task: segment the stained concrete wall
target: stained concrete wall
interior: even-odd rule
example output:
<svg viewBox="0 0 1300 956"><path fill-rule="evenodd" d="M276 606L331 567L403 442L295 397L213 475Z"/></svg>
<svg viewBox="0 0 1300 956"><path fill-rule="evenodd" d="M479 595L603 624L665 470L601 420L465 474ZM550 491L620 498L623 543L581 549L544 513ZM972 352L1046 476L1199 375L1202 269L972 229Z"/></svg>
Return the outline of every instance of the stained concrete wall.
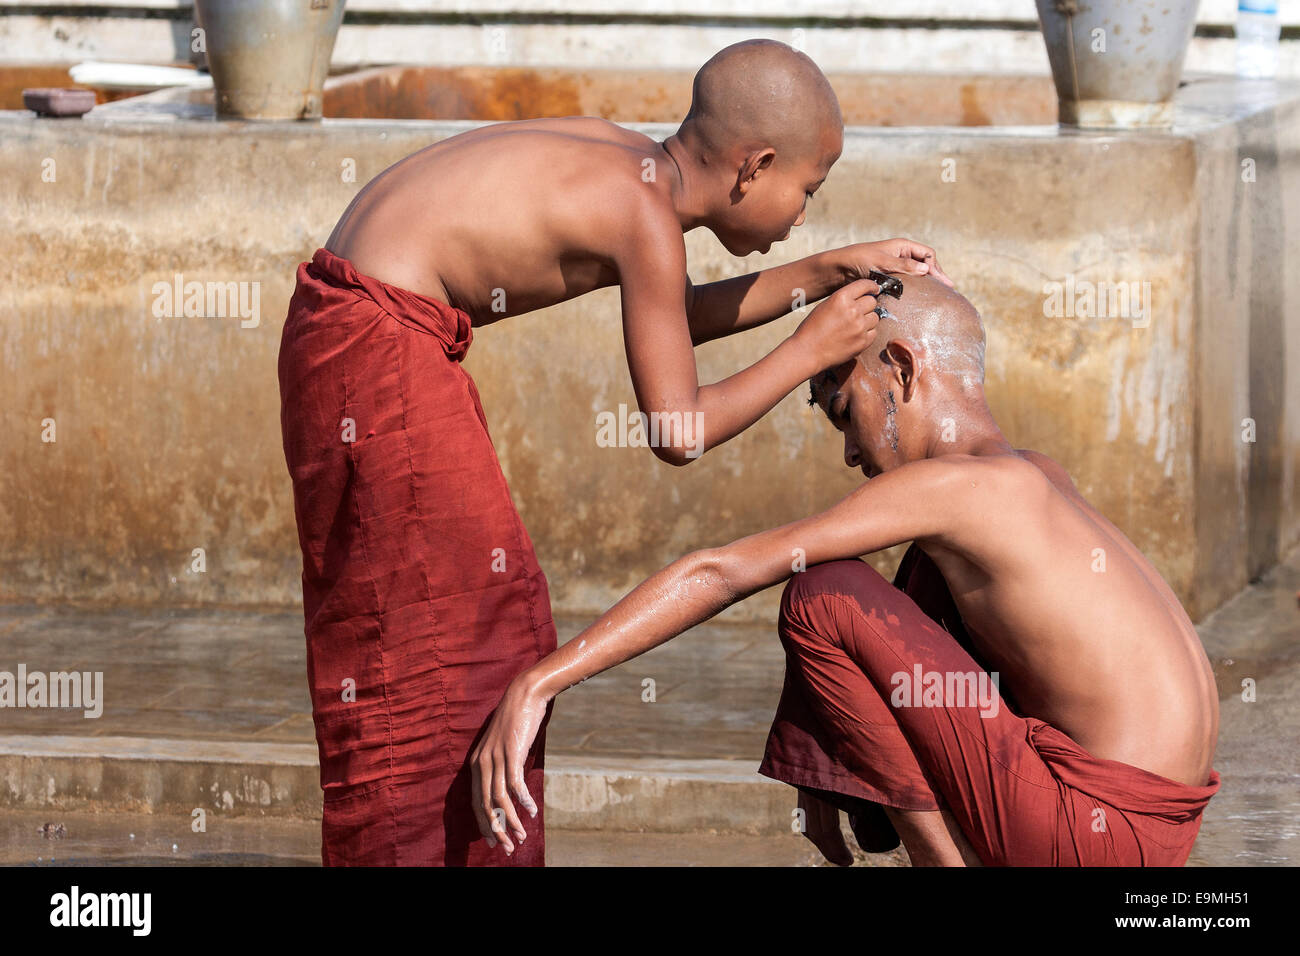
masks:
<svg viewBox="0 0 1300 956"><path fill-rule="evenodd" d="M1300 298L1300 273L1290 265L1300 208L1294 165L1300 146L1300 132L1290 108L1255 111L1198 137L1196 193L1199 200L1199 247L1203 267L1196 283L1198 339L1195 398L1197 402L1198 577L1208 589L1224 581L1258 577L1296 539L1300 523L1300 324L1295 311ZM1243 112L1270 95L1262 83L1243 89Z"/></svg>
<svg viewBox="0 0 1300 956"><path fill-rule="evenodd" d="M987 322L989 404L1011 440L1061 460L1083 491L1151 557L1196 618L1219 603L1300 536L1295 492L1300 366L1293 310L1300 291L1284 272L1288 225L1295 223L1297 90L1282 86L1279 103L1247 101L1255 87L1194 83L1180 94L1180 128L1172 134L1078 135L1053 128L848 129L843 155L800 230L769 256L734 260L704 231L686 237L692 279L698 284L861 240L905 234L931 243ZM300 564L278 427L276 347L295 268L325 238L356 189L395 160L473 123L340 120L317 124L214 124L199 107L151 114L105 107L79 123L0 113L0 320L4 323L0 410L5 495L0 500L0 599L279 603L297 599ZM682 470L660 464L646 449L597 447L595 413L635 405L622 353L617 289L482 329L465 365L477 379L508 481L549 576L557 612L599 611L660 565L692 549L724 542L824 508L855 486L835 434L796 392L750 431ZM181 273L187 279L260 283L261 323L241 329L239 319L155 317L153 285ZM1044 282L1064 279L1150 282L1153 311L1145 328L1125 318L1044 316ZM796 316L697 350L702 381L714 381L757 359L798 325ZM733 610L735 617L772 615L774 589ZM1258 442L1243 448L1237 422L1248 410L1258 421ZM1256 182L1240 183L1241 151L1258 155ZM191 572L193 548L205 548L206 572ZM42 442L44 419L55 420L57 442ZM340 177L346 160L356 162L355 182ZM641 127L661 138L671 127Z"/></svg>

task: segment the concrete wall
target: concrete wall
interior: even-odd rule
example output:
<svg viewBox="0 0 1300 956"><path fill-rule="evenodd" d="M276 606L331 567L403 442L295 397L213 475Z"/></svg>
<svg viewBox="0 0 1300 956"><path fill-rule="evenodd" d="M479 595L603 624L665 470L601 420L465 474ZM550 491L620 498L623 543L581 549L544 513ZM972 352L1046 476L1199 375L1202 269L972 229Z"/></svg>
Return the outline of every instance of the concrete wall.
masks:
<svg viewBox="0 0 1300 956"><path fill-rule="evenodd" d="M1281 105L1246 100L1255 86L1195 83L1180 94L1181 128L1172 134L1075 135L1052 128L848 129L844 153L801 229L768 257L734 260L703 230L686 237L691 276L698 284L856 241L905 234L930 242L986 319L989 403L1011 440L1060 459L1080 486L1153 560L1197 618L1221 602L1300 537L1295 487L1300 443L1300 347L1294 317L1298 281L1284 269L1289 225L1297 221L1296 90L1283 88ZM280 327L296 264L312 254L358 187L408 152L473 124L347 120L310 124L222 124L111 106L81 121L37 121L28 114L0 113L0 320L4 324L1 374L0 599L279 603L297 600L300 565L279 431L275 367ZM839 436L795 393L749 432L682 470L659 464L646 449L596 447L595 413L635 405L622 352L617 289L482 329L465 364L478 381L503 465L550 580L557 613L599 611L671 558L812 513L848 493L857 479L841 464ZM261 322L245 329L237 318L156 318L153 284L188 279L260 283ZM1045 317L1045 281L1150 282L1150 324L1102 315ZM796 316L698 350L702 382L723 378L770 349L800 321ZM775 590L732 611L733 616L771 615ZM1243 444L1239 421L1255 417L1259 441ZM1241 183L1240 159L1256 158L1257 181ZM193 548L204 548L206 571L193 573ZM347 159L356 161L355 183L339 176ZM53 418L57 441L41 441Z"/></svg>
<svg viewBox="0 0 1300 956"><path fill-rule="evenodd" d="M441 67L400 65L355 71L326 79L322 115L334 118L465 119L504 121L541 116L589 115L625 122L678 124L689 110L695 70L490 66ZM826 74L836 92L844 123L853 126L1016 126L1056 124L1059 101L1050 75L982 74L957 77L940 73L832 72ZM7 71L0 66L0 83Z"/></svg>
<svg viewBox="0 0 1300 956"><path fill-rule="evenodd" d="M955 72L1049 72L1033 0L910 0L905 4L873 0L803 0L795 6L784 0L349 0L334 56L335 68L391 63L528 65L696 68L722 46L753 36L768 36L802 46L826 69L909 71L925 68ZM188 0L114 0L98 3L58 0L35 4L21 0L0 0L0 61L14 59L71 62L87 59L163 62L188 59L192 21ZM1188 54L1188 71L1233 72L1235 0L1200 0L1197 32ZM1300 77L1300 8L1283 2L1281 14L1287 27L1281 51L1280 76Z"/></svg>
<svg viewBox="0 0 1300 956"><path fill-rule="evenodd" d="M1194 396L1198 404L1197 508L1198 576L1209 587L1224 581L1258 577L1297 538L1300 521L1300 327L1295 308L1300 299L1300 273L1289 265L1295 245L1289 240L1300 220L1300 200L1294 166L1300 143L1300 132L1291 109L1261 111L1198 137L1196 193L1199 198L1199 248L1203 266L1196 284L1199 345ZM1253 425L1256 441L1242 440Z"/></svg>

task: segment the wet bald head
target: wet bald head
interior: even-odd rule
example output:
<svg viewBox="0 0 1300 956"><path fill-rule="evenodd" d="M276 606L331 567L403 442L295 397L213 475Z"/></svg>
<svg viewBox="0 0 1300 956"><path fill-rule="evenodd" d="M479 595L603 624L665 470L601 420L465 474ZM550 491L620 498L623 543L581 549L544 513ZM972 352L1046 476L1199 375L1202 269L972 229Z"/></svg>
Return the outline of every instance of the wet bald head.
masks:
<svg viewBox="0 0 1300 956"><path fill-rule="evenodd" d="M883 295L879 300L882 311L874 343L858 359L869 374L882 375L887 373L890 363L880 355L895 340L905 343L917 353L917 357L928 374L937 375L939 381L965 387L984 384L985 335L979 313L965 297L930 276L915 277L903 277L904 292L899 300Z"/></svg>
<svg viewBox="0 0 1300 956"><path fill-rule="evenodd" d="M812 157L821 149L828 131L842 132L843 122L837 97L827 79L811 58L782 42L756 38L728 46L711 58L694 77L691 108L681 127L682 135L692 134L709 155L721 157L734 150L747 152L771 146L783 157L798 160Z"/></svg>

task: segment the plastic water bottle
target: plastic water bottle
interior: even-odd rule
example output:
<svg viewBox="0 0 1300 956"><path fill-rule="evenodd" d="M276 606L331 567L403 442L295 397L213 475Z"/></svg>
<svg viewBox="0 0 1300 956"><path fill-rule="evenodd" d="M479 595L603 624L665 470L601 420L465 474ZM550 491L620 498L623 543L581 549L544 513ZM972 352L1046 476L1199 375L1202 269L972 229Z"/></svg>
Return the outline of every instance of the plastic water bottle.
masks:
<svg viewBox="0 0 1300 956"><path fill-rule="evenodd" d="M1245 78L1273 78L1277 71L1280 31L1281 27L1277 0L1239 0L1236 24L1236 75Z"/></svg>

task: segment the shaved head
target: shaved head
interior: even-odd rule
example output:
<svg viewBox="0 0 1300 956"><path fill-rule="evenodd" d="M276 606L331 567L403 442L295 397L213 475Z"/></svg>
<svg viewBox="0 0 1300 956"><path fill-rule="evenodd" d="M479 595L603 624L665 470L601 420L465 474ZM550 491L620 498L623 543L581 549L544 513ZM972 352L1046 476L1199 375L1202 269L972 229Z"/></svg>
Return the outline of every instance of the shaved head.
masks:
<svg viewBox="0 0 1300 956"><path fill-rule="evenodd" d="M859 358L868 371L881 371L884 364L878 356L895 339L905 341L918 350L918 355L932 374L937 372L940 380L963 386L982 385L984 381L985 336L979 313L965 297L948 286L929 276L909 277L904 278L904 292L899 300L886 296L878 299L881 310L875 341Z"/></svg>
<svg viewBox="0 0 1300 956"><path fill-rule="evenodd" d="M828 80L810 57L783 43L765 39L753 39L730 45L711 58L695 75L690 111L682 124L683 131L690 130L709 154L720 157L733 150L751 151L771 146L785 158L804 159L818 152L826 129L842 130L843 123L838 100Z"/></svg>
<svg viewBox="0 0 1300 956"><path fill-rule="evenodd" d="M890 346L897 341L912 351L929 381L944 390L954 386L959 393L984 383L985 334L979 313L966 298L929 275L903 277L904 291L899 300L886 295L879 298L880 316L874 343L857 356L857 363L872 382L883 383L890 375L897 360L890 353ZM811 380L809 404L826 406L826 396L838 388L847 374L847 365L825 370Z"/></svg>
<svg viewBox="0 0 1300 956"><path fill-rule="evenodd" d="M904 276L901 298L879 297L881 313L873 343L854 358L812 377L810 404L819 405L844 439L844 462L870 479L914 461L948 455L981 454L995 448L999 454L1010 447L992 417L983 393L985 335L978 311L963 296L931 276Z"/></svg>

